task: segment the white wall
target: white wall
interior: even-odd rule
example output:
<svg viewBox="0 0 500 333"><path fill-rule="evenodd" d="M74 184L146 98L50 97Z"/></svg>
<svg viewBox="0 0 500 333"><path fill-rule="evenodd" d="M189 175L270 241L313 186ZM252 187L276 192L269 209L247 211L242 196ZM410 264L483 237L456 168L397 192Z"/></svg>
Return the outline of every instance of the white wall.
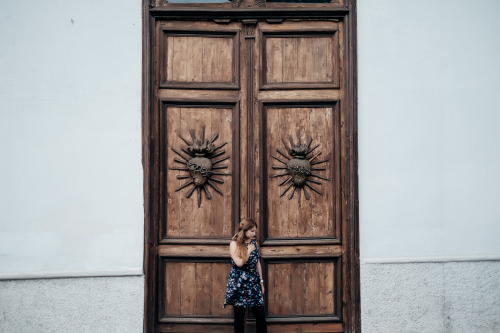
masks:
<svg viewBox="0 0 500 333"><path fill-rule="evenodd" d="M361 256L364 261L394 258L416 260L421 257L430 259L439 257L474 258L500 257L500 129L500 37L500 2L493 0L466 1L446 0L393 1L389 0L358 0L359 140L360 232Z"/></svg>
<svg viewBox="0 0 500 333"><path fill-rule="evenodd" d="M67 1L61 0L33 1L3 0L0 4L0 270L0 276L47 272L54 274L64 271L141 271L143 247L143 216L141 146L141 1L134 0L116 1Z"/></svg>
<svg viewBox="0 0 500 333"><path fill-rule="evenodd" d="M7 1L0 4L0 274L71 271L138 270L142 267L143 225L140 115L141 71L141 1ZM358 0L359 144L361 256L363 260L390 258L500 256L500 205L496 204L500 196L500 143L498 94L500 89L500 40L497 35L500 30L500 3L494 0L468 1L420 1Z"/></svg>

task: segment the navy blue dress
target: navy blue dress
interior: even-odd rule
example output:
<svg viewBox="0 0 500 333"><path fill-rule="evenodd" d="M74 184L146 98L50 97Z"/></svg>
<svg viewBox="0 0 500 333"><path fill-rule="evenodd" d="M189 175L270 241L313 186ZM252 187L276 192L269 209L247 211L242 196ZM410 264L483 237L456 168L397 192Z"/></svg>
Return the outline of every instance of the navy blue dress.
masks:
<svg viewBox="0 0 500 333"><path fill-rule="evenodd" d="M261 278L256 268L259 258L259 251L255 240L251 240L251 243L255 245L255 250L251 253L247 262L241 267L236 266L233 260L231 258L232 268L229 275L226 291L226 296L224 306L228 305L232 305L236 307L245 307L264 306L264 304L260 282Z"/></svg>

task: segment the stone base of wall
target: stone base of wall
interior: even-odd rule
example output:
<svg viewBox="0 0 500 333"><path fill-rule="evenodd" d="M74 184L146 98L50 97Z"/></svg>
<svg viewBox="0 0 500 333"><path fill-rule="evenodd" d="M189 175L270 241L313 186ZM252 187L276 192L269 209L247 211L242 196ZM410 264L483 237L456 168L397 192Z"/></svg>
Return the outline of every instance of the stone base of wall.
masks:
<svg viewBox="0 0 500 333"><path fill-rule="evenodd" d="M361 316L363 333L438 333L444 332L469 333L500 333L500 261L465 262L386 264L361 264Z"/></svg>
<svg viewBox="0 0 500 333"><path fill-rule="evenodd" d="M0 281L0 331L5 333L80 332L96 333L101 332L128 332L139 333L143 331L144 285L144 276L127 276L125 277L103 277L14 280Z"/></svg>

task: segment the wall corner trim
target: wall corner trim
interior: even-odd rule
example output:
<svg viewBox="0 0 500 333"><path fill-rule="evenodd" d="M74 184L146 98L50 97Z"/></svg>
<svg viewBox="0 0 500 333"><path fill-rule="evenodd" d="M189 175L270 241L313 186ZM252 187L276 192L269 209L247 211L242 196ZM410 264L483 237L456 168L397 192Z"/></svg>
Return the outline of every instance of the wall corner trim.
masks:
<svg viewBox="0 0 500 333"><path fill-rule="evenodd" d="M360 261L361 264L395 264L418 263L435 263L458 262L464 262L487 261L500 261L500 255L476 255L472 256L446 256L424 257L406 257L384 258L361 258Z"/></svg>
<svg viewBox="0 0 500 333"><path fill-rule="evenodd" d="M130 268L128 269L104 270L101 271L95 270L67 271L29 272L24 272L0 273L0 280L19 280L42 279L51 279L74 278L106 277L114 277L137 276L143 276L144 274L142 268Z"/></svg>

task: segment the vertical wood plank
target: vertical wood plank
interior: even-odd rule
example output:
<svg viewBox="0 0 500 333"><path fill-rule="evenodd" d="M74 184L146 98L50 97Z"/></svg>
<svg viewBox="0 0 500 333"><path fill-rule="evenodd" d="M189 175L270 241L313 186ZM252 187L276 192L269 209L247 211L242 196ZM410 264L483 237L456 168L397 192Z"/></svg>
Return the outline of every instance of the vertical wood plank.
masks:
<svg viewBox="0 0 500 333"><path fill-rule="evenodd" d="M213 76L220 82L232 82L234 74L234 64L237 59L233 59L234 39L230 38L225 38L221 40L219 48L220 52L218 57L216 57L216 67L213 72L217 74ZM224 68L224 71L219 69ZM215 50L216 53L219 50Z"/></svg>
<svg viewBox="0 0 500 333"><path fill-rule="evenodd" d="M305 264L306 268L306 297L304 313L306 315L312 315L317 313L318 290L319 286L318 279L319 279L318 264L319 263L314 262Z"/></svg>
<svg viewBox="0 0 500 333"><path fill-rule="evenodd" d="M176 41L175 43L176 47L174 53L174 61L172 69L174 71L173 76L173 81L186 81L190 74L188 71L188 64L187 59L184 57L188 50L187 39L186 37L175 37Z"/></svg>
<svg viewBox="0 0 500 333"><path fill-rule="evenodd" d="M211 314L215 316L230 317L232 316L232 307L230 306L224 309L223 307L228 277L229 275L230 265L221 263L212 263L212 276L211 299Z"/></svg>
<svg viewBox="0 0 500 333"><path fill-rule="evenodd" d="M267 305L267 309L269 314L274 314L277 312L276 305L277 307L276 298L276 280L275 265L271 264L267 264L267 279L264 280L267 281L267 287L266 291L268 303L265 305Z"/></svg>
<svg viewBox="0 0 500 333"><path fill-rule="evenodd" d="M290 310L291 315L302 315L304 308L304 282L304 267L303 263L295 263L291 264L290 271L290 294L289 296L291 305Z"/></svg>
<svg viewBox="0 0 500 333"><path fill-rule="evenodd" d="M326 263L320 263L320 276L319 283L320 281L319 292L319 314L330 315L334 314L334 292L335 288L334 281L334 265L331 261Z"/></svg>
<svg viewBox="0 0 500 333"><path fill-rule="evenodd" d="M282 76L283 78L283 82L289 82L294 79L295 75L295 70L298 64L297 49L297 38L283 38L284 46L282 50L282 56L284 60L283 63L283 72Z"/></svg>
<svg viewBox="0 0 500 333"><path fill-rule="evenodd" d="M173 64L174 58L175 42L175 38L169 37L166 38L167 50L167 57L166 66L167 68L163 69L166 71L167 75L167 81L173 81Z"/></svg>
<svg viewBox="0 0 500 333"><path fill-rule="evenodd" d="M315 55L315 51L312 44L312 38L294 38L294 41L297 45L296 49L297 55L297 63L295 69L295 75L291 76L290 81L295 82L306 82L311 80L311 78L318 74L313 71L313 62L316 60L314 56Z"/></svg>
<svg viewBox="0 0 500 333"><path fill-rule="evenodd" d="M275 138L280 135L281 128L279 122L279 117L273 117L274 109L263 109L267 114L267 128L268 138L266 138L266 149L268 154L267 159L267 172L269 176L281 171L283 170L276 170L272 169L273 165L285 166L283 164L273 159L271 155L275 156L279 154L275 150L279 141ZM268 190L267 188L268 196L268 220L267 231L270 238L280 234L280 223L278 223L281 213L281 207L279 199L279 195L280 191L278 187L273 185L276 181L272 179L268 179Z"/></svg>
<svg viewBox="0 0 500 333"><path fill-rule="evenodd" d="M247 64L248 60L248 51L246 50L245 31L244 27L240 25L239 44L240 50L240 75L241 97L239 105L239 109L237 115L239 118L239 133L234 133L239 135L239 164L240 166L239 171L240 179L242 180L240 184L240 196L239 200L240 210L239 215L234 222L234 228L236 232L241 218L247 217L248 207L248 180L248 153L247 139L248 133L247 110L245 106L248 105L248 97L246 92L248 91L248 68Z"/></svg>
<svg viewBox="0 0 500 333"><path fill-rule="evenodd" d="M164 297L165 313L167 315L175 316L176 315L180 315L181 303L181 279L179 278L181 275L181 265L177 263L170 262L165 265L165 289L166 293Z"/></svg>
<svg viewBox="0 0 500 333"><path fill-rule="evenodd" d="M210 38L206 37L202 39L202 44L201 48L202 52L201 61L201 75L200 82L218 82L218 77L217 73L223 71L217 70L218 59L216 51L216 47L221 46L216 42L216 38Z"/></svg>
<svg viewBox="0 0 500 333"><path fill-rule="evenodd" d="M323 56L325 60L324 63L326 78L325 78L327 82L333 82L338 85L338 72L336 68L337 59L338 55L334 53L338 51L338 44L334 43L339 40L337 39L338 35L338 32L335 33L328 41L326 45L325 52Z"/></svg>
<svg viewBox="0 0 500 333"><path fill-rule="evenodd" d="M210 288L212 284L212 263L195 263L195 273L196 293L195 295L196 299L194 313L196 315L210 315L211 311L211 297L212 293Z"/></svg>
<svg viewBox="0 0 500 333"><path fill-rule="evenodd" d="M329 211L333 209L330 201L328 201L332 186L331 181L321 180L321 185L312 183L310 185L320 191L323 195L320 195L311 191L311 199L314 204L314 207L311 218L311 227L308 234L312 237L317 237L322 234L326 236L332 236L331 234L327 234L325 228L327 218L328 220ZM320 145L315 151L315 153L322 153L313 161L323 160L329 158L330 153L329 148L329 143L332 133L328 131L325 122L330 119L325 114L325 108L317 107L312 109L310 117L310 124L314 137L314 145ZM323 169L330 162L327 162L316 166L312 165L312 169ZM326 172L324 171L312 171L312 173L326 177ZM316 178L315 180L320 180Z"/></svg>
<svg viewBox="0 0 500 333"><path fill-rule="evenodd" d="M195 263L188 262L184 262L180 264L181 266L181 272L180 276L181 282L181 298L180 315L195 315L196 293L195 265Z"/></svg>
<svg viewBox="0 0 500 333"><path fill-rule="evenodd" d="M179 128L175 125L180 123L181 119L181 112L180 108L174 107L166 107L167 119L167 126L165 135L167 136L165 151L168 157L167 159L166 172L163 176L167 178L166 185L166 189L161 189L166 192L166 201L163 205L164 217L166 221L166 237L178 237L180 234L180 210L180 196L174 192L187 180L178 180L176 177L179 172L170 169L172 166L181 167L183 166L174 162L174 154L171 148L177 149L179 146Z"/></svg>
<svg viewBox="0 0 500 333"><path fill-rule="evenodd" d="M281 264L272 264L275 268L274 302L272 309L272 312L270 308L269 314L275 316L281 316L290 314L289 307L289 277L286 276L285 264L279 263Z"/></svg>
<svg viewBox="0 0 500 333"><path fill-rule="evenodd" d="M267 64L265 70L265 77L267 83L278 83L283 82L283 38L266 38L266 60Z"/></svg>
<svg viewBox="0 0 500 333"><path fill-rule="evenodd" d="M315 62L316 66L312 69L314 74L313 81L324 82L332 82L331 63L330 59L331 53L331 38L324 37L317 40L313 47L317 49L317 59L319 59Z"/></svg>
<svg viewBox="0 0 500 333"><path fill-rule="evenodd" d="M189 66L192 74L188 76L190 77L190 82L202 82L203 58L207 58L206 57L203 52L203 39L205 38L199 37L191 37L187 39L189 40L188 46L189 54L188 52Z"/></svg>

